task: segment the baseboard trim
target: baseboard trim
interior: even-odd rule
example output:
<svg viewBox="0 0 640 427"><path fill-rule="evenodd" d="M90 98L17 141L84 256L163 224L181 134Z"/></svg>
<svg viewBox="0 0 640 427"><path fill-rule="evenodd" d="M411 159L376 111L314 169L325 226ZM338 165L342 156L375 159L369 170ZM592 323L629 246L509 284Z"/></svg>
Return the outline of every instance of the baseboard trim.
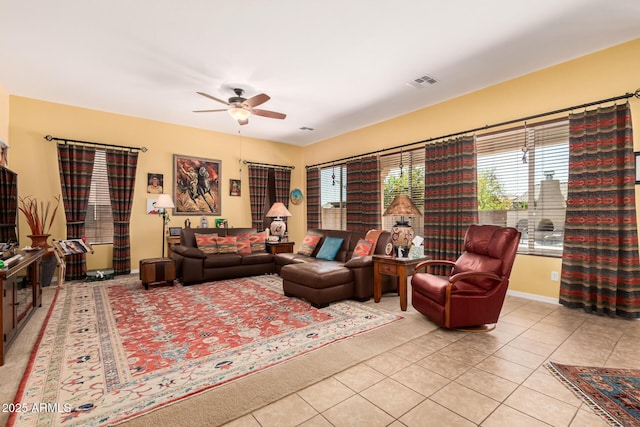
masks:
<svg viewBox="0 0 640 427"><path fill-rule="evenodd" d="M512 296L543 302L558 305L560 305L558 299L534 294L526 293L518 291L508 290L507 294Z"/></svg>

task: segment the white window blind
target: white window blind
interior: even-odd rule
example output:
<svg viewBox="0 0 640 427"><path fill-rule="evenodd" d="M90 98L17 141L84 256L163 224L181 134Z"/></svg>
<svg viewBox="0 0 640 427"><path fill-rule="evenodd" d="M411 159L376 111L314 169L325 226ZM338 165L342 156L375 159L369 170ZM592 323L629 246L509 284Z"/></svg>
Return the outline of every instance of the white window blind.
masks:
<svg viewBox="0 0 640 427"><path fill-rule="evenodd" d="M328 229L337 229L339 230L346 229L346 165L336 165L321 169L321 228Z"/></svg>
<svg viewBox="0 0 640 427"><path fill-rule="evenodd" d="M519 252L524 253L551 256L561 256L564 231L568 175L569 135L568 121L564 121L524 127L520 129L489 134L477 137L478 191L479 219L480 224L492 224L517 227L522 233L522 237Z"/></svg>
<svg viewBox="0 0 640 427"><path fill-rule="evenodd" d="M383 199L381 217L396 195L408 195L423 215L424 213L425 171L425 152L424 148L381 156L380 161L381 181ZM422 236L424 232L424 215L419 217L405 218L410 224L415 234ZM400 218L392 216L382 217L383 229L390 230Z"/></svg>
<svg viewBox="0 0 640 427"><path fill-rule="evenodd" d="M88 242L92 244L102 244L113 243L113 220L109 190L106 161L106 152L103 150L96 150L94 162L94 166L88 205L85 221L85 236Z"/></svg>

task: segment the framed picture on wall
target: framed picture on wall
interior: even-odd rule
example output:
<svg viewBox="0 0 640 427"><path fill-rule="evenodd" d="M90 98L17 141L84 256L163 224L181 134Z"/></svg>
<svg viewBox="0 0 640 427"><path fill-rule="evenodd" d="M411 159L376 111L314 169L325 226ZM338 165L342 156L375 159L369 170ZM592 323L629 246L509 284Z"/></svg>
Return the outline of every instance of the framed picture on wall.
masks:
<svg viewBox="0 0 640 427"><path fill-rule="evenodd" d="M236 179L230 179L230 196L241 196L241 181Z"/></svg>
<svg viewBox="0 0 640 427"><path fill-rule="evenodd" d="M174 154L174 195L173 199L175 204L174 215L221 215L221 161Z"/></svg>
<svg viewBox="0 0 640 427"><path fill-rule="evenodd" d="M148 173L147 188L147 193L152 194L163 194L163 174L155 173Z"/></svg>

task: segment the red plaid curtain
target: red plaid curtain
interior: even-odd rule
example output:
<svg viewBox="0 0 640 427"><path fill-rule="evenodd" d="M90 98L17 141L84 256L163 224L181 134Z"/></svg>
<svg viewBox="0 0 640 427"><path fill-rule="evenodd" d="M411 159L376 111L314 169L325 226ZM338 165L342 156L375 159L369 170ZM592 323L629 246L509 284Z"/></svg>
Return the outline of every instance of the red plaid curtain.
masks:
<svg viewBox="0 0 640 427"><path fill-rule="evenodd" d="M85 230L85 218L87 210L94 164L95 148L68 144L57 144L62 194L66 220L66 234L67 239L82 238ZM66 256L66 280L77 280L86 278L86 258L84 254Z"/></svg>
<svg viewBox="0 0 640 427"><path fill-rule="evenodd" d="M106 160L114 228L113 243L113 268L116 275L131 273L130 240L130 219L134 190L138 156L138 152L118 150L106 150Z"/></svg>
<svg viewBox="0 0 640 427"><path fill-rule="evenodd" d="M425 158L425 184L424 239L425 254L439 260L456 260L463 252L464 237L469 226L478 222L476 154L476 143L475 136L466 136L458 138L426 145Z"/></svg>
<svg viewBox="0 0 640 427"><path fill-rule="evenodd" d="M380 174L379 161L377 156L370 156L353 161L347 163L347 185L346 189L347 197L347 229L353 231L358 231L365 232L372 229L381 229L381 212Z"/></svg>
<svg viewBox="0 0 640 427"><path fill-rule="evenodd" d="M570 138L568 191L560 295L560 303L568 307L581 308L588 312L631 318L640 318L640 273L635 202L635 174L631 115L629 103L570 115Z"/></svg>
<svg viewBox="0 0 640 427"><path fill-rule="evenodd" d="M265 213L264 206L266 198L268 181L268 169L263 167L249 166L248 170L249 180L250 202L252 218L252 227L260 231L264 227L263 223Z"/></svg>
<svg viewBox="0 0 640 427"><path fill-rule="evenodd" d="M321 198L320 168L314 168L312 169L307 169L306 174L306 193L307 221L307 229L317 229L321 228Z"/></svg>

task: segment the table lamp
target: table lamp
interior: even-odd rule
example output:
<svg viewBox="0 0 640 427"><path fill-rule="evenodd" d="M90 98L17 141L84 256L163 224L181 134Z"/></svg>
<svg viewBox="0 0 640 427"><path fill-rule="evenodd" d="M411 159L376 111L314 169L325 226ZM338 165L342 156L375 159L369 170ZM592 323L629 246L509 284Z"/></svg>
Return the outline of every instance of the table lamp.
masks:
<svg viewBox="0 0 640 427"><path fill-rule="evenodd" d="M271 207L265 217L275 217L270 226L270 231L271 235L278 236L281 242L286 230L286 224L281 217L288 217L292 216L284 204L280 202L275 202Z"/></svg>
<svg viewBox="0 0 640 427"><path fill-rule="evenodd" d="M411 243L414 237L414 232L405 217L418 217L422 215L410 198L406 195L396 195L393 201L385 211L383 216L399 216L400 218L392 228L391 233L391 241L394 247L394 253L401 257L408 256Z"/></svg>

